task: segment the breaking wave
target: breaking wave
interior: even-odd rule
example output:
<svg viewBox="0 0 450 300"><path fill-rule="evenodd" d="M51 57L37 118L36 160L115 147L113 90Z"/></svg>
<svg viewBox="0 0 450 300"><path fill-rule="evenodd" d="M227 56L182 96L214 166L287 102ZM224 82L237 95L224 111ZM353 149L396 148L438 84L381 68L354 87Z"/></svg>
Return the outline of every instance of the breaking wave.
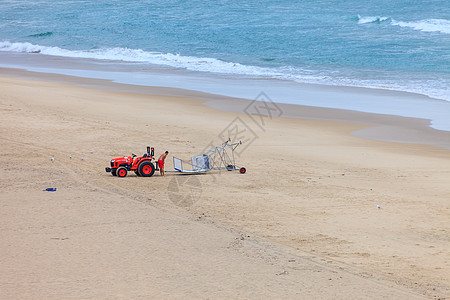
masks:
<svg viewBox="0 0 450 300"><path fill-rule="evenodd" d="M390 20L390 18L388 17L382 17L378 16L374 17L361 17L359 14L358 16L358 24L376 23L379 23Z"/></svg>
<svg viewBox="0 0 450 300"><path fill-rule="evenodd" d="M271 71L267 68L253 66L249 66L238 63L228 62L213 58L202 57L184 56L178 54L166 53L150 52L139 49L122 48L118 47L114 48L109 48L85 50L70 50L57 47L51 47L27 43L12 43L8 41L0 42L0 51L5 51L27 53L38 53L46 55L76 58L96 59L101 60L148 63L167 66L195 71L212 72L258 76L259 75L282 76L283 72Z"/></svg>
<svg viewBox="0 0 450 300"><path fill-rule="evenodd" d="M392 20L391 24L396 26L414 28L412 29L417 30L427 32L438 32L443 33L450 34L450 20L440 19L424 19L426 20L422 20L413 22L404 22Z"/></svg>
<svg viewBox="0 0 450 300"><path fill-rule="evenodd" d="M12 43L8 41L0 42L0 51L9 52L32 53L71 58L77 58L138 63L146 63L179 69L184 69L194 71L246 76L247 77L266 78L290 80L300 80L303 82L317 82L325 78L324 76L315 74L311 71L296 67L286 66L288 67L269 68L243 64L234 62L229 62L214 58L203 57L185 56L179 54L167 53L151 52L140 49L121 48L121 47L84 50L70 50L57 47L51 47L33 44L26 42L22 43L20 42Z"/></svg>
<svg viewBox="0 0 450 300"><path fill-rule="evenodd" d="M416 21L410 21L408 22L395 20L389 17L373 16L361 17L363 16L358 15L358 24L363 24L389 22L390 25L412 28L412 29L425 32L438 32L443 33L450 34L450 20L442 19L427 19Z"/></svg>
<svg viewBox="0 0 450 300"><path fill-rule="evenodd" d="M274 79L287 80L304 83L308 83L364 87L371 88L379 88L393 90L406 91L425 94L434 97L450 101L449 88L446 86L427 87L428 83L424 86L420 86L417 83L412 86L406 82L399 84L394 81L366 80L362 80L358 78L352 78L336 74L338 76L330 75L330 72L318 70L314 71L292 66L277 67L273 68L256 66L224 61L214 58L207 58L188 56L183 56L178 54L151 52L140 49L120 48L109 48L85 50L70 50L57 47L51 47L33 44L26 42L22 43L20 42L12 43L8 41L0 42L0 51L7 52L34 53L60 57L93 59L97 60L142 63L146 63L179 69L228 75L235 75L252 78Z"/></svg>

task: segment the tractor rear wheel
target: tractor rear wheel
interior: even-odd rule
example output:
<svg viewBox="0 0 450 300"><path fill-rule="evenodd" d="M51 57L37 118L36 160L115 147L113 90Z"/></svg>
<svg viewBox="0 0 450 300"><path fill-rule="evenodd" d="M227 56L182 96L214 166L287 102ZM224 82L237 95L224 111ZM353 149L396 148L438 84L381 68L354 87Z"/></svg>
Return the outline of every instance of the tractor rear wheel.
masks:
<svg viewBox="0 0 450 300"><path fill-rule="evenodd" d="M150 177L154 174L155 168L152 162L148 161L144 161L139 165L138 170L139 174L143 177Z"/></svg>
<svg viewBox="0 0 450 300"><path fill-rule="evenodd" d="M141 176L138 171L134 171L137 176L140 177Z"/></svg>
<svg viewBox="0 0 450 300"><path fill-rule="evenodd" d="M119 167L116 172L117 176L120 177L125 177L127 176L127 172L126 168L122 167Z"/></svg>

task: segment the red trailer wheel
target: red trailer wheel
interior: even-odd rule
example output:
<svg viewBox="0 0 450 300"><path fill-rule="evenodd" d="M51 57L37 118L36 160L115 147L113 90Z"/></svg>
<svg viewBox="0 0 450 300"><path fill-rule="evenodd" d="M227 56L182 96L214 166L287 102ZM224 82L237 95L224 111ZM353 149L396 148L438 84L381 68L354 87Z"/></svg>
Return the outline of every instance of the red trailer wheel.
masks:
<svg viewBox="0 0 450 300"><path fill-rule="evenodd" d="M241 167L239 171L241 174L245 174L246 173L246 169L243 167Z"/></svg>

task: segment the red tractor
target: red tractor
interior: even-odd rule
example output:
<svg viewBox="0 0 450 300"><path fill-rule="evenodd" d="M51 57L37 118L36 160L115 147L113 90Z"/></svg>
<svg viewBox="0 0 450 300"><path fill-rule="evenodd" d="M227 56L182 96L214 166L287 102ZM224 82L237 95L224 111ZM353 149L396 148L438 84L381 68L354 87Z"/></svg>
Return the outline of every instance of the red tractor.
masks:
<svg viewBox="0 0 450 300"><path fill-rule="evenodd" d="M137 176L150 177L154 174L155 170L155 166L152 160L154 160L154 148L147 147L147 153L140 157L136 157L135 153L130 156L121 157L112 159L110 163L112 167L105 167L106 172L111 172L113 176L123 177L127 176L128 171L134 171Z"/></svg>

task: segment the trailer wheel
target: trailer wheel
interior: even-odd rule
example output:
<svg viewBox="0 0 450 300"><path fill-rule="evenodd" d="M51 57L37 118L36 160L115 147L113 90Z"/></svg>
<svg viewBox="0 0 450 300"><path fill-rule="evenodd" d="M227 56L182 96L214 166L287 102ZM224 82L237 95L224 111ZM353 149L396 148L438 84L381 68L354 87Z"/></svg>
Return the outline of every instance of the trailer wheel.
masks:
<svg viewBox="0 0 450 300"><path fill-rule="evenodd" d="M154 174L155 170L154 164L149 161L144 161L139 165L138 170L139 174L143 177L150 177Z"/></svg>
<svg viewBox="0 0 450 300"><path fill-rule="evenodd" d="M241 167L239 171L241 175L242 174L245 174L246 172L246 168L242 167Z"/></svg>
<svg viewBox="0 0 450 300"><path fill-rule="evenodd" d="M125 177L127 176L127 172L126 168L122 167L120 167L118 168L116 173L118 177Z"/></svg>

